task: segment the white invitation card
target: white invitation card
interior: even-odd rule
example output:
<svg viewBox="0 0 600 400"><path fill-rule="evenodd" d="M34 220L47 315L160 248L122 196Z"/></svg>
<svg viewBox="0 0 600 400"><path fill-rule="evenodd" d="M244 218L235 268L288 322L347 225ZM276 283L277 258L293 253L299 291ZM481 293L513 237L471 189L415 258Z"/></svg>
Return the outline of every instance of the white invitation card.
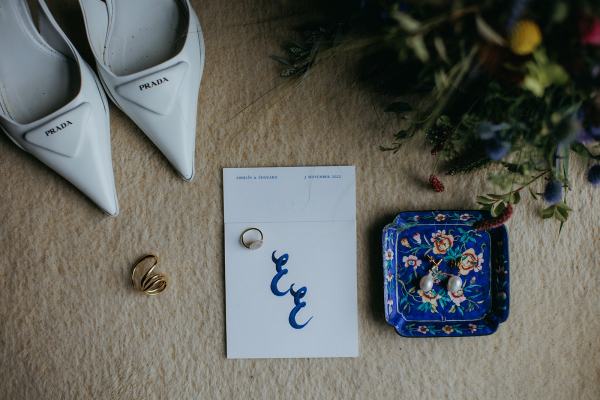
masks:
<svg viewBox="0 0 600 400"><path fill-rule="evenodd" d="M229 168L223 170L224 197L227 358L347 357L358 357L358 332L357 321L355 167L294 167L290 168ZM248 249L242 243L240 235L249 228L257 228L245 235L246 243L262 238L262 246L256 249Z"/></svg>

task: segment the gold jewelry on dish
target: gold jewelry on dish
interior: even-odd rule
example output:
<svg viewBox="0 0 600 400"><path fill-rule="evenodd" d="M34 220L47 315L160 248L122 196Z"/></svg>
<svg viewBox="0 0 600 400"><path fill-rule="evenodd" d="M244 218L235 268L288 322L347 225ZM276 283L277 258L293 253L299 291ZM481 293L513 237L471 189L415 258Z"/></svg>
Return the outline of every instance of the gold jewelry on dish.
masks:
<svg viewBox="0 0 600 400"><path fill-rule="evenodd" d="M131 277L133 286L136 289L148 295L156 295L162 292L166 289L168 282L167 276L161 273L154 271L158 263L158 256L150 254L143 257L136 262L133 268Z"/></svg>
<svg viewBox="0 0 600 400"><path fill-rule="evenodd" d="M442 261L442 259L440 259L436 261L431 255L427 255L428 260L433 264L433 268L437 269L441 263Z"/></svg>

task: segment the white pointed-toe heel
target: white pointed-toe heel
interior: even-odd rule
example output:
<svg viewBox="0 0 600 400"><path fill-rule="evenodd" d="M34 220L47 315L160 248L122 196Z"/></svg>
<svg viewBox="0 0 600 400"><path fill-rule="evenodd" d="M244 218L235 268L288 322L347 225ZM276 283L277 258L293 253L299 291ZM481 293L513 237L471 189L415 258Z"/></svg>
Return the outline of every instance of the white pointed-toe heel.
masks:
<svg viewBox="0 0 600 400"><path fill-rule="evenodd" d="M194 160L198 93L204 65L204 49L202 33L198 19L188 0L80 0L90 44L96 60L99 75L109 96L124 113L129 116L160 150L185 180L191 180L194 174Z"/></svg>
<svg viewBox="0 0 600 400"><path fill-rule="evenodd" d="M33 155L74 185L109 215L117 215L119 210L114 182L110 144L108 105L99 83L90 67L85 63L54 20L43 0L37 0L40 16L38 30L33 22L26 0L0 0L0 129L18 146Z"/></svg>

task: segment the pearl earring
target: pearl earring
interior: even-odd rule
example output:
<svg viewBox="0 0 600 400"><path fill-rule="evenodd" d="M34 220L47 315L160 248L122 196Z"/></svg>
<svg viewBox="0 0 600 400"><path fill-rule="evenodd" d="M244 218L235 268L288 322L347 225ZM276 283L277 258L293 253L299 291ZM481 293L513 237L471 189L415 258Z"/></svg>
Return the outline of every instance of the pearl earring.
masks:
<svg viewBox="0 0 600 400"><path fill-rule="evenodd" d="M453 293L457 292L462 289L462 279L458 276L454 275L449 278L447 285L447 289L448 291Z"/></svg>
<svg viewBox="0 0 600 400"><path fill-rule="evenodd" d="M423 276L420 281L420 289L424 292L428 292L432 290L434 284L434 280L431 274L430 274Z"/></svg>
<svg viewBox="0 0 600 400"><path fill-rule="evenodd" d="M422 277L420 281L420 289L424 292L428 292L432 290L435 282L434 280L433 273L437 273L439 266L442 261L441 259L436 261L431 255L427 255L428 259L432 265L431 269L428 274Z"/></svg>

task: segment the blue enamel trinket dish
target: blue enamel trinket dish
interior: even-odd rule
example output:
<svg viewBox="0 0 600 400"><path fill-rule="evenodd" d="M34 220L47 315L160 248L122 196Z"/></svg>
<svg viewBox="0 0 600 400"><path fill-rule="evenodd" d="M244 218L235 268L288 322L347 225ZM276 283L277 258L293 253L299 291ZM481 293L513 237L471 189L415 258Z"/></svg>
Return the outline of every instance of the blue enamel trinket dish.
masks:
<svg viewBox="0 0 600 400"><path fill-rule="evenodd" d="M472 228L474 223L490 216L486 211L417 211L400 213L393 222L384 228L382 241L383 253L385 314L387 322L395 328L399 335L409 337L473 336L493 334L500 324L507 319L509 312L509 255L507 229L503 226L487 231L478 231Z"/></svg>

